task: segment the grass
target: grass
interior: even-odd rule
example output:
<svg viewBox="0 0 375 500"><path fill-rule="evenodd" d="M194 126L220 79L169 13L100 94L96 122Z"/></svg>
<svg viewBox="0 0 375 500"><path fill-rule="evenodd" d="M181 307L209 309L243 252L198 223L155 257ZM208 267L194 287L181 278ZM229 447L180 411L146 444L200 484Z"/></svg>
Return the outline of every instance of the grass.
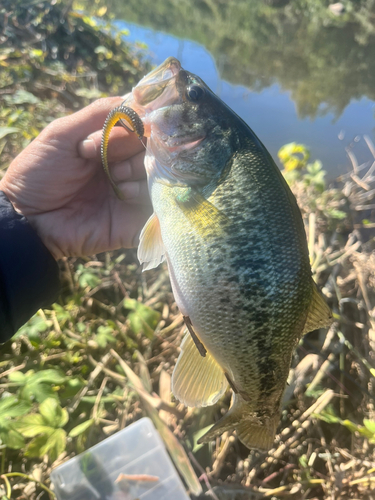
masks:
<svg viewBox="0 0 375 500"><path fill-rule="evenodd" d="M336 321L328 331L316 331L305 336L296 350L284 399L282 418L274 448L268 453L250 452L229 432L209 445L198 445L197 441L207 427L229 407L229 393L216 406L203 409L187 409L173 400L170 391L170 380L184 330L182 317L173 300L166 267L141 274L134 251L120 251L61 261L63 291L60 301L47 310L39 311L2 350L0 364L0 498L33 500L55 498L48 478L53 468L145 415L154 421L192 497L232 500L267 498L316 499L370 499L375 480L374 350L375 336L375 271L374 240L375 149L367 136L369 162L357 165L354 147L347 150L353 165L353 170L327 189L324 180L324 171L319 163L310 164L307 149L300 145L286 145L281 155L287 177L303 213L314 275L334 312ZM34 110L49 108L38 108L38 94L26 80L7 81L5 67L13 77L15 60L13 55L2 69L2 90L9 98L0 118L1 126L18 128L0 138L2 168L32 137L23 136ZM64 91L50 96L58 104L53 112L41 113L35 132L51 119L75 108L67 105ZM68 92L72 94L84 84L72 81ZM92 29L91 22L73 14L73 18ZM96 89L101 93L112 91L102 83ZM123 46L123 56L132 53L132 48ZM50 62L46 53L40 67ZM32 56L24 54L23 65ZM101 26L94 32L101 38ZM135 63L133 78L139 73Z"/></svg>

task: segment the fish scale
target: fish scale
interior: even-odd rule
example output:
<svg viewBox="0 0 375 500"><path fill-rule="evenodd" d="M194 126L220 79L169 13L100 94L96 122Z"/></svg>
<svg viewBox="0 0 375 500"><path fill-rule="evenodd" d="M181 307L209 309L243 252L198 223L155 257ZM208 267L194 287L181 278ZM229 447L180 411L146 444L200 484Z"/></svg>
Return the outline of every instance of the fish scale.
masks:
<svg viewBox="0 0 375 500"><path fill-rule="evenodd" d="M209 441L227 430L235 429L240 440L248 447L266 450L272 446L280 416L281 405L294 347L304 333L331 324L331 313L312 279L303 221L295 199L280 172L267 151L249 127L208 88L200 78L184 70L176 59L169 58L136 86L125 104L139 115L148 133L145 163L150 194L154 212L141 233L138 256L146 271L167 260L175 300L185 318L188 330L181 345L181 351L172 376L172 390L177 399L189 406L206 406L216 403L229 386L233 391L232 403L228 412L199 441Z"/></svg>

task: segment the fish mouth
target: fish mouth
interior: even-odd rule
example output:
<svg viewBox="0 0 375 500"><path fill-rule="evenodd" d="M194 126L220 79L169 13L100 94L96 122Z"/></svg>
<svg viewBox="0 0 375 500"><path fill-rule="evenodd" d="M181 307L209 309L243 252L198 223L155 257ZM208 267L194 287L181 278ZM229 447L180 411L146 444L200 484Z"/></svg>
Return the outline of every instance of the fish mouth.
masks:
<svg viewBox="0 0 375 500"><path fill-rule="evenodd" d="M168 150L168 151L173 152L193 149L195 147L201 143L205 138L205 136L201 136L203 137L193 138L189 138L188 140L184 140L179 138L168 138L168 140L164 142L165 146Z"/></svg>
<svg viewBox="0 0 375 500"><path fill-rule="evenodd" d="M166 134L158 127L154 123L153 132L153 138L159 149L161 148L170 153L178 153L184 151L190 150L199 145L206 137L205 135L201 136L192 136L188 137L184 136L180 137L176 137L170 136Z"/></svg>
<svg viewBox="0 0 375 500"><path fill-rule="evenodd" d="M133 88L132 92L124 102L125 105L131 107L142 118L158 108L163 107L175 102L179 97L176 85L176 79L181 69L181 64L176 58L170 57L163 63L146 76Z"/></svg>

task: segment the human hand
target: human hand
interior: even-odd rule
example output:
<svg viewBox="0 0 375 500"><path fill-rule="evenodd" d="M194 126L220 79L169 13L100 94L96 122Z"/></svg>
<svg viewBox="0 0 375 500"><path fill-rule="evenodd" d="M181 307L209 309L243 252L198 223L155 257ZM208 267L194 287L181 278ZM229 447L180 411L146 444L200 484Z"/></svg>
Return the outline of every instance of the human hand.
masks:
<svg viewBox="0 0 375 500"><path fill-rule="evenodd" d="M52 122L14 159L0 183L0 190L4 191L16 209L27 218L54 257L89 255L122 247L137 247L139 233L152 211L147 189L146 176L143 164L144 148L136 135L119 127L114 127L109 141L108 158L111 168L111 173L125 197L125 201L118 200L102 167L100 153L101 129L109 112L124 100L118 97L100 99L80 111Z"/></svg>

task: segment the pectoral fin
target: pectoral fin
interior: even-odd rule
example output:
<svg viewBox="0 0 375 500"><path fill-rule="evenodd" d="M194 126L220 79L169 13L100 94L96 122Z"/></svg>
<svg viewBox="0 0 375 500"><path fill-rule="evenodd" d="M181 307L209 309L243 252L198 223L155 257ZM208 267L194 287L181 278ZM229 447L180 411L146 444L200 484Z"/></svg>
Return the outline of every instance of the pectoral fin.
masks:
<svg viewBox="0 0 375 500"><path fill-rule="evenodd" d="M172 377L172 392L177 399L187 406L194 407L203 407L212 405L217 402L227 389L228 384L223 371L208 350L203 358L189 333L187 333L184 338L181 345L181 352L177 361Z"/></svg>
<svg viewBox="0 0 375 500"><path fill-rule="evenodd" d="M307 333L316 329L327 327L331 325L333 321L332 313L331 311L317 287L315 283L313 283L313 295L312 299L308 313L307 319L304 327L303 334Z"/></svg>
<svg viewBox="0 0 375 500"><path fill-rule="evenodd" d="M211 235L219 236L223 234L229 221L225 214L216 207L199 193L193 190L190 190L183 199L182 197L176 199L177 204L184 214L185 216L202 237L208 237Z"/></svg>
<svg viewBox="0 0 375 500"><path fill-rule="evenodd" d="M137 255L140 262L143 266L143 271L145 271L156 267L165 260L166 253L164 245L162 240L159 220L155 213L149 218L140 235L140 243L138 249Z"/></svg>

